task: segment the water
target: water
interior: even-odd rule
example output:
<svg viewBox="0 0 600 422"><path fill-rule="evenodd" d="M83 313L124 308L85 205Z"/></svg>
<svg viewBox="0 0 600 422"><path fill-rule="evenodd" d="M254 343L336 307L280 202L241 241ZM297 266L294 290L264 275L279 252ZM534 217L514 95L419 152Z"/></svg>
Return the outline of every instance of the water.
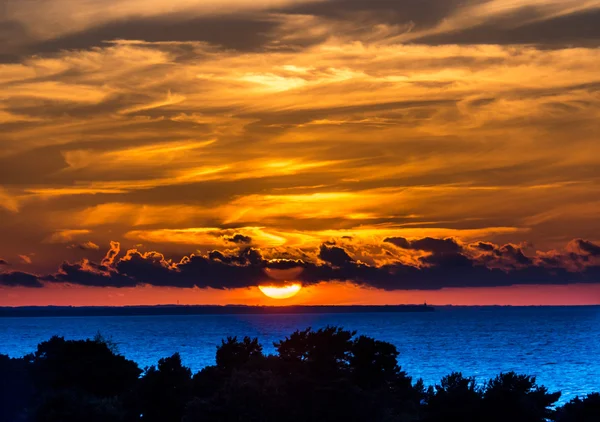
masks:
<svg viewBox="0 0 600 422"><path fill-rule="evenodd" d="M216 347L225 336L245 336L258 337L267 353L274 352L273 343L298 329L336 325L395 344L400 352L399 363L406 372L415 378L421 377L427 385L433 385L452 371L459 371L483 381L503 371L513 371L537 376L539 382L553 391L563 391L562 402L600 389L600 307L522 308L440 308L431 313L262 315L89 317L25 318L0 318L0 352L15 357L34 351L38 343L56 334L72 340L93 337L98 331L117 342L120 352L143 367L155 364L161 358L180 352L183 362L195 371L214 363Z"/></svg>

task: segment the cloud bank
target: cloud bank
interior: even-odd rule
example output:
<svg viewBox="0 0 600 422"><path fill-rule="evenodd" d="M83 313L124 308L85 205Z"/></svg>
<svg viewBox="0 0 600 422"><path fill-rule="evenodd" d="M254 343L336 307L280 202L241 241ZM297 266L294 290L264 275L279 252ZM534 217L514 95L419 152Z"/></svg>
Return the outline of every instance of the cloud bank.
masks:
<svg viewBox="0 0 600 422"><path fill-rule="evenodd" d="M431 0L409 1L367 0L172 0L85 0L0 0L0 255L13 265L2 265L2 285L39 287L57 284L136 286L143 284L228 288L260 284L269 268L296 268L303 283L338 280L385 289L530 283L595 283L600 207L600 99L599 0ZM98 246L119 238L106 256Z"/></svg>
<svg viewBox="0 0 600 422"><path fill-rule="evenodd" d="M64 262L56 273L42 276L16 272L2 273L1 284L7 286L38 287L55 283L99 287L131 287L142 285L182 288L197 288L231 289L294 281L309 285L325 282L349 282L362 286L386 290L437 290L445 288L476 287L491 287L533 284L538 285L584 283L596 283L600 281L600 245L581 239L576 239L568 243L563 251L546 251L527 256L518 244L497 245L487 242L463 243L451 238L424 238L420 239L388 238L381 244L368 246L381 249L381 257L373 264L368 264L356 258L359 246L345 240L340 243L329 241L315 251L280 254L248 247L225 251L214 250L206 254L192 254L175 261L156 251L142 252L132 248L120 256L120 245L115 241L100 264L85 259L73 264ZM275 280L268 275L274 270L293 270L294 280Z"/></svg>

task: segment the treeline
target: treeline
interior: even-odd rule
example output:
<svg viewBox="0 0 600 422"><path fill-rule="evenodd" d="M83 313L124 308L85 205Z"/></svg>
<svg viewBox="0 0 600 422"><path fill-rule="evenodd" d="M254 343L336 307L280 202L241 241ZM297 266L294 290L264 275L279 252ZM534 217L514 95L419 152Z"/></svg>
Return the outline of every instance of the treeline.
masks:
<svg viewBox="0 0 600 422"><path fill-rule="evenodd" d="M595 393L555 408L560 392L552 392L537 384L534 377L512 373L503 373L481 385L459 373L454 373L442 379L439 385L426 388L421 380L414 382L397 364L398 351L394 345L335 327L297 332L275 344L276 354L266 356L257 339L228 337L216 350L216 365L207 367L195 374L183 365L178 354L160 360L158 364L142 371L137 364L120 355L112 342L99 336L93 339L73 341L55 337L38 345L36 352L16 360L0 354L0 422L132 422L291 421L445 422L450 421L473 422L596 422L600 421L600 394Z"/></svg>

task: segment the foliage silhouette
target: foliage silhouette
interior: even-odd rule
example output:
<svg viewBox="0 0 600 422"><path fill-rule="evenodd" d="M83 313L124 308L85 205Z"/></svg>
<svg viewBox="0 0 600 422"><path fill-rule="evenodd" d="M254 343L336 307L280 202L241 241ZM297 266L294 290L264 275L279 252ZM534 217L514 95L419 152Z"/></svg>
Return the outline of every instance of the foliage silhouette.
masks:
<svg viewBox="0 0 600 422"><path fill-rule="evenodd" d="M482 408L483 393L482 389L478 387L474 378L465 377L460 373L452 373L442 379L440 384L429 390L427 394L425 414L424 420L430 422L437 422L453 420L465 422L473 422L480 421L483 415Z"/></svg>
<svg viewBox="0 0 600 422"><path fill-rule="evenodd" d="M506 372L482 384L459 373L453 373L443 378L439 384L426 389L422 380L413 381L398 365L398 351L394 345L336 327L326 327L315 331L310 328L296 332L274 344L277 354L265 356L257 339L229 337L216 348L216 365L207 367L192 376L190 369L184 366L179 354L159 360L158 364L141 371L135 363L119 355L115 343L99 335L93 340L74 341L56 337L40 344L35 352L19 360L0 355L0 422L186 422L241 421L272 422L278 421L353 422L445 422L450 421L473 422L487 421L542 422L596 422L600 420L600 393L576 399L554 410L561 393L551 393L544 387L537 384L534 377Z"/></svg>
<svg viewBox="0 0 600 422"><path fill-rule="evenodd" d="M137 388L141 420L145 422L177 422L181 420L187 403L192 399L192 375L190 369L182 365L180 355L176 353L172 357L160 359L158 363L158 368L154 367L147 368Z"/></svg>
<svg viewBox="0 0 600 422"><path fill-rule="evenodd" d="M216 357L216 363L218 368L229 370L240 368L250 360L262 357L262 347L258 342L258 338L250 339L249 337L245 337L241 342L237 340L237 337L228 337L226 341L222 340L222 344L217 348Z"/></svg>
<svg viewBox="0 0 600 422"><path fill-rule="evenodd" d="M600 393L593 393L582 399L578 397L570 401L557 411L557 416L555 420L558 422L595 422L600 421Z"/></svg>
<svg viewBox="0 0 600 422"><path fill-rule="evenodd" d="M0 421L17 421L24 420L24 412L27 406L31 401L34 392L28 362L24 359L12 359L5 355L0 355Z"/></svg>
<svg viewBox="0 0 600 422"><path fill-rule="evenodd" d="M321 375L328 376L335 372L346 371L349 366L350 355L352 347L352 338L355 334L355 332L346 331L339 327L334 327L328 326L315 331L310 327L302 331L298 330L290 336L279 342L273 343L276 349L280 358L288 362L297 363L305 363L314 372Z"/></svg>
<svg viewBox="0 0 600 422"><path fill-rule="evenodd" d="M35 408L30 418L37 422L122 422L127 421L126 412L123 408L122 404L118 398L102 398L71 389L67 389L45 393L41 398L39 403Z"/></svg>
<svg viewBox="0 0 600 422"><path fill-rule="evenodd" d="M42 391L55 391L63 389L74 389L100 397L112 397L123 393L134 386L137 382L141 371L135 363L115 354L106 343L93 340L74 341L55 336L48 341L39 344L36 352L26 357L32 364L31 373L36 387Z"/></svg>
<svg viewBox="0 0 600 422"><path fill-rule="evenodd" d="M394 345L364 336L359 336L352 344L349 360L349 366L358 385L365 388L379 386L387 382L392 381L400 374L400 369L397 363L397 357L399 353Z"/></svg>
<svg viewBox="0 0 600 422"><path fill-rule="evenodd" d="M549 393L546 387L537 385L535 376L519 375L513 372L501 374L487 383L483 396L483 405L486 412L487 420L491 422L503 422L509 420L516 422L543 422L552 417L554 413L552 406L561 396L561 392Z"/></svg>

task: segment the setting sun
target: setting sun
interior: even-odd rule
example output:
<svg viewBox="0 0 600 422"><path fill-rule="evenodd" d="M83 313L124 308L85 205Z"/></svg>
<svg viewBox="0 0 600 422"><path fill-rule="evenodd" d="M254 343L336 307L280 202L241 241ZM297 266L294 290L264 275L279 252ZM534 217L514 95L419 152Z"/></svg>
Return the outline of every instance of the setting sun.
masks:
<svg viewBox="0 0 600 422"><path fill-rule="evenodd" d="M290 298L294 296L301 290L302 286L299 284L290 284L292 285L281 286L283 287L273 286L259 286L259 290L268 297L275 299L286 299Z"/></svg>

